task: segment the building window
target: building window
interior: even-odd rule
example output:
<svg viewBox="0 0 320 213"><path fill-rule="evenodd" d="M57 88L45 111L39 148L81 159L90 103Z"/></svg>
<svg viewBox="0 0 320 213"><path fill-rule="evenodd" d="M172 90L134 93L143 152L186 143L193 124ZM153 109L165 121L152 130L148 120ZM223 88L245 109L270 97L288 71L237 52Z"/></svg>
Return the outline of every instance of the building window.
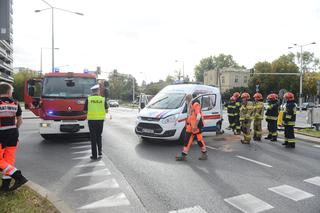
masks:
<svg viewBox="0 0 320 213"><path fill-rule="evenodd" d="M244 76L244 83L247 83L248 81L248 76Z"/></svg>
<svg viewBox="0 0 320 213"><path fill-rule="evenodd" d="M235 83L238 83L239 81L239 76L236 75L235 78Z"/></svg>
<svg viewBox="0 0 320 213"><path fill-rule="evenodd" d="M221 78L221 83L224 84L225 84L225 77L223 75Z"/></svg>

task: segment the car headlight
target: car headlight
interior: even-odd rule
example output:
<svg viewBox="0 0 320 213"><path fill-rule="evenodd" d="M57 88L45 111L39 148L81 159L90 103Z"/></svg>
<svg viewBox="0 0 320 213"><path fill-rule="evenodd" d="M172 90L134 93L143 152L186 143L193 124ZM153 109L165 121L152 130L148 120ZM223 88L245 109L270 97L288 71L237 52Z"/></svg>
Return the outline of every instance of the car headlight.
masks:
<svg viewBox="0 0 320 213"><path fill-rule="evenodd" d="M48 123L40 123L40 127L46 128L50 127L50 124Z"/></svg>
<svg viewBox="0 0 320 213"><path fill-rule="evenodd" d="M176 122L178 115L177 113L176 115L172 115L162 120L163 125L164 124L167 124Z"/></svg>

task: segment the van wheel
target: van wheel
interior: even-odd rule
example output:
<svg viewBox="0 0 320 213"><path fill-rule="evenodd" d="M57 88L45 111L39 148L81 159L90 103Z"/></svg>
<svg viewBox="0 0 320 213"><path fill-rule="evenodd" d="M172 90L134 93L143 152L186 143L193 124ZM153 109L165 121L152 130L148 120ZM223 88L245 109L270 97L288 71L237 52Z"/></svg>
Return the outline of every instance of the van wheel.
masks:
<svg viewBox="0 0 320 213"><path fill-rule="evenodd" d="M181 133L179 138L178 141L179 144L184 144L185 137L186 131L186 129L184 128Z"/></svg>

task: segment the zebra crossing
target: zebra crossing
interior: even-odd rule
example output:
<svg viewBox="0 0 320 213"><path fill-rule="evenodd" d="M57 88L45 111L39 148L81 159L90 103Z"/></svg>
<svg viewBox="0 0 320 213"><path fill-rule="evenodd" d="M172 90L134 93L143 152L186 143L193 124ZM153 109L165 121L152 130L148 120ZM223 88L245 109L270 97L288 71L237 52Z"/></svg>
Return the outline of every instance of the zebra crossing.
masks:
<svg viewBox="0 0 320 213"><path fill-rule="evenodd" d="M74 189L74 193L78 193L80 192L89 194L98 190L117 190L118 192L113 195L109 195L98 200L94 201L90 203L85 203L77 208L76 211L82 212L91 211L99 209L103 210L112 207L130 206L130 202L125 194L126 193L121 192L119 184L105 164L102 160L98 161L89 161L90 157L89 153L91 153L90 147L92 146L82 143L73 144L70 148L71 152L72 160L79 161L79 163L73 168L79 171L74 177L78 179L89 177L94 183L84 186L79 187ZM87 168L94 169L89 172L81 172L81 170ZM97 181L94 181L96 177ZM101 182L101 177L103 179ZM87 160L87 162L84 161Z"/></svg>

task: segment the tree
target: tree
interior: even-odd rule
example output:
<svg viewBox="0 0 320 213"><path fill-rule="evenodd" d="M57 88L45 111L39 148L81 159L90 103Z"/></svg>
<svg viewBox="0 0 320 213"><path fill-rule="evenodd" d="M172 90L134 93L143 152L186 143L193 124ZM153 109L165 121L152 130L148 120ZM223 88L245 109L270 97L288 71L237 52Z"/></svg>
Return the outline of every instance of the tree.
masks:
<svg viewBox="0 0 320 213"><path fill-rule="evenodd" d="M232 88L226 91L222 94L222 99L226 102L228 102L229 101L231 96L236 92L241 92L239 93L246 92L253 94L252 91L250 91L248 87L235 87L233 88Z"/></svg>
<svg viewBox="0 0 320 213"><path fill-rule="evenodd" d="M197 82L203 82L204 80L204 72L217 68L219 69L227 67L240 68L246 68L243 66L239 66L234 60L232 56L232 55L219 54L218 56L210 56L206 58L201 59L200 63L195 67L194 72L195 77Z"/></svg>
<svg viewBox="0 0 320 213"><path fill-rule="evenodd" d="M19 73L14 74L14 81L13 85L14 89L14 98L20 101L23 101L24 95L24 87L25 81L31 78L39 77L38 76L38 72L30 70L26 69L28 70L17 72Z"/></svg>
<svg viewBox="0 0 320 213"><path fill-rule="evenodd" d="M316 58L313 53L306 51L305 50L302 54L303 69L304 71L313 70L318 70L320 67L320 62L319 58ZM291 53L295 58L295 56L297 57L299 66L300 66L301 62L301 53L299 52L295 53L297 54ZM293 59L294 62L294 57Z"/></svg>
<svg viewBox="0 0 320 213"><path fill-rule="evenodd" d="M308 97L313 97L317 95L317 81L320 80L320 72L307 72L304 74L303 85L303 93Z"/></svg>
<svg viewBox="0 0 320 213"><path fill-rule="evenodd" d="M134 84L137 92L138 88L138 87L136 79L131 75L122 74L117 71L118 70L113 70L109 75L109 81L110 95L110 99L118 99L127 101L131 101L132 100L133 86L133 81L134 79Z"/></svg>

